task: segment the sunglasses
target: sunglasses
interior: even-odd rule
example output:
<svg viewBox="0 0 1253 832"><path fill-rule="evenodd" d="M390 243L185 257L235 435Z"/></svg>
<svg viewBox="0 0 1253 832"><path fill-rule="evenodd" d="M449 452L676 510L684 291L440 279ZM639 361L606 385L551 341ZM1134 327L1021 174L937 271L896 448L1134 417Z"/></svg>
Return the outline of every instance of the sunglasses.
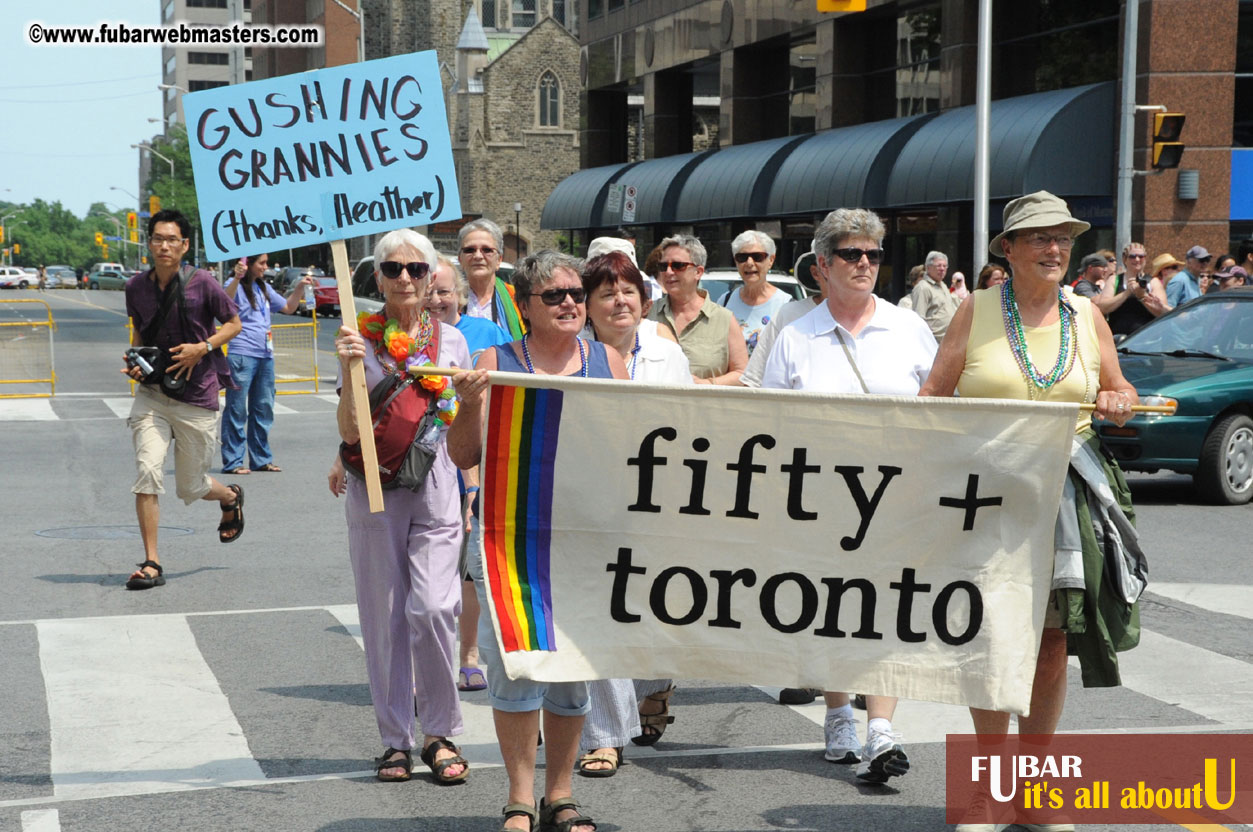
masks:
<svg viewBox="0 0 1253 832"><path fill-rule="evenodd" d="M403 271L408 273L413 280L421 280L429 274L430 264L423 262L416 262L402 263L394 261L381 261L378 266L381 274L390 279L398 279Z"/></svg>
<svg viewBox="0 0 1253 832"><path fill-rule="evenodd" d="M662 261L657 264L659 273L663 273L668 270L672 271L677 274L691 268L694 264L690 262L674 261Z"/></svg>
<svg viewBox="0 0 1253 832"><path fill-rule="evenodd" d="M764 252L739 252L734 255L734 259L736 263L742 264L751 259L756 263L760 263L767 259L769 255Z"/></svg>
<svg viewBox="0 0 1253 832"><path fill-rule="evenodd" d="M879 248L867 250L854 247L836 248L832 253L848 263L858 263L864 255L871 265L878 265L883 261L885 253L883 249Z"/></svg>
<svg viewBox="0 0 1253 832"><path fill-rule="evenodd" d="M539 297L545 306L558 306L563 303L567 294L575 304L582 304L585 300L586 294L584 289L580 287L573 288L554 288L531 294L532 297Z"/></svg>
<svg viewBox="0 0 1253 832"><path fill-rule="evenodd" d="M466 246L461 249L461 254L471 256L477 252L486 258L496 253L497 250L491 247L485 246Z"/></svg>

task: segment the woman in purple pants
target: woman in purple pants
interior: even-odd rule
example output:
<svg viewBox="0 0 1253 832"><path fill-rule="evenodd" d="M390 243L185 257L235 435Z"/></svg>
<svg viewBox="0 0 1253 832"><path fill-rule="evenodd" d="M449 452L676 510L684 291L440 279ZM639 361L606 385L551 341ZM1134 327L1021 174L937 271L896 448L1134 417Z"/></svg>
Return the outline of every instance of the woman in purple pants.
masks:
<svg viewBox="0 0 1253 832"><path fill-rule="evenodd" d="M468 774L468 765L448 738L464 732L456 683L455 621L461 607L461 578L458 571L462 528L457 472L446 452L445 423L442 419L434 465L416 492L402 487L384 491L384 511L370 514L364 480L349 476L345 495L349 545L372 700L385 753L376 761L380 781L409 780L417 733L414 718L415 704L422 731L421 757L440 784L462 782ZM373 389L387 374L430 363L445 367L472 367L467 345L459 331L432 318L424 308L437 253L427 238L406 228L382 236L375 248L376 277L386 300L381 315L387 327L341 328L335 344L340 361L340 399L337 415L340 437L349 444L359 441L351 386L342 383L351 359L363 359L367 389ZM444 411L449 423L455 410ZM441 404L455 408L450 398Z"/></svg>

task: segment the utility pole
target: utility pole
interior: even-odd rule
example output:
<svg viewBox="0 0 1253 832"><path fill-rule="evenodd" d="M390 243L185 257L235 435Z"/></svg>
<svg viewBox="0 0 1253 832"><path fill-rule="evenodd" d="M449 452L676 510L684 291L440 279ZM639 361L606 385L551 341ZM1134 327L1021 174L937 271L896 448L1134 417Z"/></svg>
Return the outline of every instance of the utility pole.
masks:
<svg viewBox="0 0 1253 832"><path fill-rule="evenodd" d="M988 260L989 227L988 206L990 185L989 144L992 12L992 0L980 0L978 16L976 96L976 129L973 196L973 272L976 276Z"/></svg>
<svg viewBox="0 0 1253 832"><path fill-rule="evenodd" d="M1120 132L1116 205L1116 251L1121 254L1131 239L1132 199L1135 174L1133 161L1134 145L1134 125L1136 109L1135 95L1137 58L1139 0L1126 0L1124 14L1122 85L1120 115Z"/></svg>

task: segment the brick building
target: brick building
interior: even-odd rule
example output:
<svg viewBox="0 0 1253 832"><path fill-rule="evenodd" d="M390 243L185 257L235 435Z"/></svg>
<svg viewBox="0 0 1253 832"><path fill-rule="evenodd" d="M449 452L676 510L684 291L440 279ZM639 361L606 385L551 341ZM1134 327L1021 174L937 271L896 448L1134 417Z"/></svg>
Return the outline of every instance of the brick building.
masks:
<svg viewBox="0 0 1253 832"><path fill-rule="evenodd" d="M860 205L878 210L888 223L889 264L913 264L932 247L950 252L955 268L968 269L973 256L973 165L977 0L869 0L867 12L821 15L812 3L735 0L580 0L583 94L582 171L560 184L546 206L543 225L570 230L582 239L625 221L606 197L611 186L635 186L639 195L634 224L641 247L676 229L691 230L707 241L714 264L729 264L729 241L741 230L756 226L782 241L780 265L787 265L808 244L814 221L834 207ZM1123 1L1117 0L993 0L990 224L995 234L1006 199L1042 187L1060 194L1094 227L1075 254L1114 244ZM1133 0L1140 3L1136 104L1160 104L1187 115L1182 169L1136 178L1132 236L1145 241L1150 252L1181 253L1194 243L1222 252L1253 231L1253 156L1249 110L1235 105L1253 102L1253 5L1246 0ZM712 101L718 108L717 148L703 152L692 140L695 101ZM1136 117L1136 168L1146 170L1152 115ZM1196 196L1179 187L1181 177L1200 176ZM904 278L889 265L882 272L898 293ZM644 162L639 160L635 122L641 125Z"/></svg>

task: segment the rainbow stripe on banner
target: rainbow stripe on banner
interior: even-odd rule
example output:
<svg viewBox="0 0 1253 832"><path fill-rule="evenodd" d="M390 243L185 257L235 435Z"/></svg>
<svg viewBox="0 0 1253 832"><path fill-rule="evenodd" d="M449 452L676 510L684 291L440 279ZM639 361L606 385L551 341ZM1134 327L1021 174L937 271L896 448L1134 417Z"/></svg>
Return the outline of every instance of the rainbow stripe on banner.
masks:
<svg viewBox="0 0 1253 832"><path fill-rule="evenodd" d="M488 416L489 444L485 455L482 516L483 538L487 577L505 651L555 651L552 607L550 555L554 465L564 393L559 390L493 386Z"/></svg>

